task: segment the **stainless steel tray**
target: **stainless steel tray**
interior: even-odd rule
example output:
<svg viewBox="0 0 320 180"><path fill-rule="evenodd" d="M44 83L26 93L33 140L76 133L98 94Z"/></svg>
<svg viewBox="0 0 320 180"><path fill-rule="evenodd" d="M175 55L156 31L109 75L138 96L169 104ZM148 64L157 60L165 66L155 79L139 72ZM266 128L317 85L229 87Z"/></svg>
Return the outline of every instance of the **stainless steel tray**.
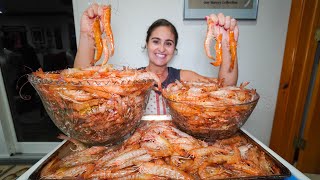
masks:
<svg viewBox="0 0 320 180"><path fill-rule="evenodd" d="M280 175L258 176L243 177L227 178L234 180L238 179L245 180L257 180L261 179L276 180L284 179L291 176L291 173L287 167L285 166L278 160L273 156L259 144L251 138L251 137L241 130L240 130L236 133L238 133L243 136L250 142L257 147L266 154L267 158L268 158L275 163L274 164L280 169ZM69 153L74 146L70 141L67 141L59 148L41 164L38 167L30 176L29 179L40 179L40 173L44 166L56 157L62 157ZM149 120L160 120L158 121L165 120L171 120L171 117L166 115L162 116L158 116L154 118L156 116L151 115L149 116L145 116L141 119L146 121Z"/></svg>

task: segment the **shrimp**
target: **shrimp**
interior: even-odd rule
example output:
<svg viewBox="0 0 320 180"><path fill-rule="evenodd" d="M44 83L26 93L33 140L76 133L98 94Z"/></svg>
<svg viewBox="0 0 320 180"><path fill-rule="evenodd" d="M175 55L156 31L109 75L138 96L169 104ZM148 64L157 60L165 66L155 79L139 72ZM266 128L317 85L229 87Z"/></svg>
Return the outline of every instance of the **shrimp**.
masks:
<svg viewBox="0 0 320 180"><path fill-rule="evenodd" d="M180 179L189 180L193 179L190 175L183 171L173 166L169 165L157 165L154 163L148 162L140 165L139 170L140 173L150 174L159 176L163 176L167 177L171 179Z"/></svg>
<svg viewBox="0 0 320 180"><path fill-rule="evenodd" d="M81 176L85 177L89 175L94 169L94 164L84 164L82 165L81 165L69 168L65 168L65 167L58 169L55 173L41 177L41 178L46 179L68 179L72 178L73 179L79 176Z"/></svg>
<svg viewBox="0 0 320 180"><path fill-rule="evenodd" d="M232 164L230 168L235 170L244 172L248 174L257 176L262 174L262 173L258 166L254 165L253 163L249 163L249 161L245 161L247 162L239 162L235 164Z"/></svg>
<svg viewBox="0 0 320 180"><path fill-rule="evenodd" d="M147 180L145 179L152 180L159 180L163 179L166 180L167 178L162 177L149 174L143 174L136 172L138 173L134 173L127 175L129 176L125 176L118 178L113 178L113 180Z"/></svg>
<svg viewBox="0 0 320 180"><path fill-rule="evenodd" d="M208 57L209 58L213 60L217 60L215 62L211 62L212 65L216 66L220 66L222 62L222 34L220 33L217 38L216 36L215 38L213 30L214 24L214 23L208 16L206 17L207 21L207 32L205 41L204 45L206 54ZM216 41L215 48L216 54L216 58L213 57L210 52L210 43L214 38Z"/></svg>
<svg viewBox="0 0 320 180"><path fill-rule="evenodd" d="M67 100L74 102L81 101L79 102L87 101L93 99L93 98L91 94L86 92L82 90L63 89L57 93L64 99Z"/></svg>
<svg viewBox="0 0 320 180"><path fill-rule="evenodd" d="M65 157L61 159L60 166L61 167L68 167L77 166L82 164L91 163L96 161L102 157L105 150L107 150L107 147L101 146L93 146L93 147L80 151Z"/></svg>
<svg viewBox="0 0 320 180"><path fill-rule="evenodd" d="M101 169L97 170L92 173L87 177L85 178L92 179L108 179L119 178L130 175L138 170L139 169L131 167L129 168L128 168L116 171L117 172L113 172L110 170Z"/></svg>
<svg viewBox="0 0 320 180"><path fill-rule="evenodd" d="M87 149L86 145L85 145L79 141L73 138L67 136L63 134L60 134L56 137L62 140L67 140L73 143L76 147L76 149L72 151L81 151Z"/></svg>
<svg viewBox="0 0 320 180"><path fill-rule="evenodd" d="M117 170L126 168L131 166L140 164L144 162L148 162L154 159L152 157L150 154L144 154L144 155L136 157L133 158L126 161L118 166L117 166L113 169Z"/></svg>
<svg viewBox="0 0 320 180"><path fill-rule="evenodd" d="M236 60L237 54L237 42L235 40L234 35L234 31L231 31L230 29L229 34L229 44L230 48L231 58L230 70L231 70L235 67L234 66Z"/></svg>
<svg viewBox="0 0 320 180"><path fill-rule="evenodd" d="M106 64L111 56L113 56L114 52L114 40L112 31L111 26L111 5L107 5L103 7L103 13L102 17L96 17L93 23L93 34L95 42L96 50L95 56L93 60L90 63L94 65L101 57L102 53L103 50L104 54L104 59L102 63L102 66ZM103 29L102 33L100 27L100 22L102 22ZM101 35L105 34L104 35L104 36Z"/></svg>
<svg viewBox="0 0 320 180"><path fill-rule="evenodd" d="M213 60L216 59L211 55L210 50L210 43L214 38L213 27L214 25L212 20L207 16L206 15L207 23L207 30L206 37L204 45L205 50L206 54L208 57L209 58Z"/></svg>
<svg viewBox="0 0 320 180"><path fill-rule="evenodd" d="M60 159L58 157L54 157L51 161L44 166L41 171L40 174L41 177L49 175L53 173L57 170Z"/></svg>
<svg viewBox="0 0 320 180"><path fill-rule="evenodd" d="M56 80L58 80L60 78L60 74L56 73L48 73L44 72L42 68L40 68L34 72L32 72L33 75L43 79Z"/></svg>
<svg viewBox="0 0 320 180"><path fill-rule="evenodd" d="M121 164L132 158L143 155L147 153L147 151L143 149L139 149L137 150L133 150L120 155L110 160L105 166L105 167L116 166Z"/></svg>
<svg viewBox="0 0 320 180"><path fill-rule="evenodd" d="M212 146L208 146L210 147L197 148L190 151L190 154L194 157L198 157L205 156L209 154L217 153L228 154L229 151L227 149L223 149L218 147Z"/></svg>
<svg viewBox="0 0 320 180"><path fill-rule="evenodd" d="M216 53L216 60L215 62L211 62L212 65L216 66L220 66L222 62L222 34L219 34L217 38L216 39L215 49Z"/></svg>
<svg viewBox="0 0 320 180"><path fill-rule="evenodd" d="M229 177L228 173L226 173L226 171L223 167L217 166L209 166L209 164L207 163L203 163L199 168L198 172L201 179L220 179Z"/></svg>
<svg viewBox="0 0 320 180"><path fill-rule="evenodd" d="M105 58L102 64L103 65L105 65L107 63L110 56L113 56L114 52L114 42L113 35L111 27L111 7L109 4L108 6L104 6L103 11L103 15L102 19L104 30L105 36L102 41L103 43L103 49L105 54Z"/></svg>
<svg viewBox="0 0 320 180"><path fill-rule="evenodd" d="M101 36L100 22L98 18L95 18L94 22L93 23L93 29L95 44L96 50L94 59L91 62L91 64L93 64L99 60L101 58L103 46Z"/></svg>
<svg viewBox="0 0 320 180"><path fill-rule="evenodd" d="M106 37L105 39L104 37L102 40L103 45L104 59L104 60L101 65L103 66L104 65L108 62L109 56L110 58L109 51L107 41Z"/></svg>

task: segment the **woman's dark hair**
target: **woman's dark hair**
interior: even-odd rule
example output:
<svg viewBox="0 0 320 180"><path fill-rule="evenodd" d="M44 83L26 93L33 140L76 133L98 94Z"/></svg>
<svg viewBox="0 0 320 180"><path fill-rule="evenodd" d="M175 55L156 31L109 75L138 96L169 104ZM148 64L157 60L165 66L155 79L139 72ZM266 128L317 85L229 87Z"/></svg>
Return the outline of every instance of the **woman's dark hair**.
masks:
<svg viewBox="0 0 320 180"><path fill-rule="evenodd" d="M148 29L146 38L146 42L147 44L149 39L151 35L151 34L156 28L161 26L165 26L170 28L172 33L174 34L175 40L175 47L177 46L178 42L178 35L177 31L175 27L172 23L165 19L159 19L155 21Z"/></svg>

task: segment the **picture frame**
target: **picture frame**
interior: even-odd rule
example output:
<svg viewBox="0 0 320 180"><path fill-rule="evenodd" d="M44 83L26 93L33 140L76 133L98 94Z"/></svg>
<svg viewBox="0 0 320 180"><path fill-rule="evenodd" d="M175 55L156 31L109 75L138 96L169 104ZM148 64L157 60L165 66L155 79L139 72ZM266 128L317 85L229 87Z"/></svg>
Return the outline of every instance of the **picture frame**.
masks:
<svg viewBox="0 0 320 180"><path fill-rule="evenodd" d="M183 16L184 20L202 20L206 18L204 17L211 14L215 14L222 13L238 20L256 20L257 18L259 0L184 0L184 12Z"/></svg>

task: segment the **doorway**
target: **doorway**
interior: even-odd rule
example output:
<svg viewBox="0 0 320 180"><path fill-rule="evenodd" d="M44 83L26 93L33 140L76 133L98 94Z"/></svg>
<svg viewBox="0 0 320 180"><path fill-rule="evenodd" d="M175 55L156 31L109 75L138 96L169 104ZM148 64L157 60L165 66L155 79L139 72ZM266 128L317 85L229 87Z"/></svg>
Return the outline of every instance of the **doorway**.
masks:
<svg viewBox="0 0 320 180"><path fill-rule="evenodd" d="M2 78L4 84L4 88L0 88L0 94L6 94L6 100L7 104L3 104L1 108L8 106L4 116L10 118L3 118L7 121L8 127L2 127L10 129L9 133L13 138L13 146L12 155L20 154L35 153L43 154L47 153L61 141L56 137L61 131L57 128L48 115L45 110L38 94L28 81L26 75L41 68L45 71L54 71L72 67L76 51L76 38L74 26L74 22L72 0L60 0L42 1L32 0L28 1L10 0L3 0L0 18L1 23L0 28L0 39L1 71L0 78Z"/></svg>
<svg viewBox="0 0 320 180"><path fill-rule="evenodd" d="M272 149L289 162L297 167L301 171L305 173L313 173L320 174L319 164L320 162L320 149L318 137L320 132L319 115L319 89L320 83L319 76L319 60L316 56L319 38L316 35L317 29L320 28L320 3L316 0L305 1L293 0L292 3L288 29L285 52L284 56L275 115L270 144L270 148Z"/></svg>

